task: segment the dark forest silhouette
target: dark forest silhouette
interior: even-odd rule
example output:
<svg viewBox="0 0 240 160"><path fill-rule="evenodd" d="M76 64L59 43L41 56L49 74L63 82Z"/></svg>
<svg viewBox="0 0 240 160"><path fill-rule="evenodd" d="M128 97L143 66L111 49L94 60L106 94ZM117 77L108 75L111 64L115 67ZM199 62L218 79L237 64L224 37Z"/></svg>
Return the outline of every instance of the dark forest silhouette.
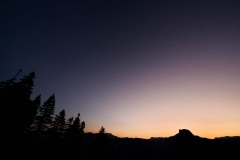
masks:
<svg viewBox="0 0 240 160"><path fill-rule="evenodd" d="M187 129L182 129L174 136L166 138L153 138L149 139L131 138L120 138L106 132L105 128L102 126L98 133L84 133L85 122L80 120L80 112L75 117L71 117L66 120L66 113L64 109L55 115L55 95L53 94L42 104L40 94L33 100L30 99L34 83L35 73L33 72L17 81L16 78L21 73L21 69L12 79L0 82L0 88L1 120L2 124L1 137L1 159L40 159L38 160L47 159L117 159L175 159L179 158L188 159L194 159L199 158L206 159L223 157L227 159L233 159L239 156L240 144L240 137L230 137L211 139L202 138L194 135Z"/></svg>

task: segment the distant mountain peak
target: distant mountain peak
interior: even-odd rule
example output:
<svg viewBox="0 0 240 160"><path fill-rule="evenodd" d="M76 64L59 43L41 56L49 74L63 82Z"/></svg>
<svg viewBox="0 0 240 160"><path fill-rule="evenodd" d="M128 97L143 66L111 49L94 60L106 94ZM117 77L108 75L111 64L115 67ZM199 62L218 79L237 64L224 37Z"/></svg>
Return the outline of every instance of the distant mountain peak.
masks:
<svg viewBox="0 0 240 160"><path fill-rule="evenodd" d="M191 132L190 130L186 129L179 129L179 131L178 135L190 137L194 136Z"/></svg>

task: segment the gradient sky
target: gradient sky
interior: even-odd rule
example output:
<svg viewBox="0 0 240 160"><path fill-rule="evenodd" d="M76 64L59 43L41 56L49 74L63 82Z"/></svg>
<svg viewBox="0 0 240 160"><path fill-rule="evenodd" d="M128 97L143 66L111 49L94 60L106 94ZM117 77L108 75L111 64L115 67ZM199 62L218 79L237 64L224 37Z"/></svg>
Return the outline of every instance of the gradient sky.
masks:
<svg viewBox="0 0 240 160"><path fill-rule="evenodd" d="M117 0L111 1L63 1L59 0L51 1L15 1L10 0L0 3L0 81L12 78L21 67L23 71L19 78L35 70L36 76L32 98L42 93L42 102L54 93L56 97L56 114L62 109L66 110L67 117L76 116L80 111L82 120L86 122L85 132L98 132L101 126L105 127L107 132L120 137L139 137L143 138L172 136L177 133L179 129L185 128L191 130L193 134L209 138L240 135L240 3L236 1L182 1L171 0L159 1L121 1Z"/></svg>

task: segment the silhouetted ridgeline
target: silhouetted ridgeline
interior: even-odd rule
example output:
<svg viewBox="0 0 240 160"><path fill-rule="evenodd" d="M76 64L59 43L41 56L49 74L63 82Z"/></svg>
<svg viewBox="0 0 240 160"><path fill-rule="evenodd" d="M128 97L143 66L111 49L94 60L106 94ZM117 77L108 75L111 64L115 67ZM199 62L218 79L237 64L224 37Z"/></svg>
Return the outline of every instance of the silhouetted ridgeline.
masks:
<svg viewBox="0 0 240 160"><path fill-rule="evenodd" d="M52 135L48 132L44 132L37 136L35 132L30 132L25 135L25 143L29 145L28 151L37 155L40 150L42 154L38 155L40 159L44 158L46 152L50 157L55 158L62 159L81 155L79 159L137 159L141 160L146 159L174 159L178 158L191 159L201 158L203 159L218 158L233 159L239 155L240 143L240 137L208 139L193 135L190 131L186 130L182 133L181 129L176 135L166 138L152 138L148 139L134 138L120 138L108 133L104 133L102 138L98 137L99 133L84 133L83 139L77 139L71 140L65 134ZM25 156L24 159L31 159L31 156Z"/></svg>
<svg viewBox="0 0 240 160"><path fill-rule="evenodd" d="M149 139L133 138L120 138L111 134L106 132L105 128L101 127L98 133L84 133L85 126L85 122L80 120L80 113L75 117L70 117L66 121L64 109L54 116L55 108L55 98L54 93L41 105L41 95L37 96L34 100L30 99L35 76L34 71L27 76L25 76L16 83L16 77L19 73L13 78L0 83L0 99L2 110L1 123L2 121L1 140L1 146L0 159L30 160L57 159L81 159L86 160L91 159L102 160L100 159L127 160L137 160L156 159L160 160L179 159L215 159L219 158L230 159L239 159L240 143L240 137L220 137L213 139L202 138L193 134L188 129L180 129L176 135L164 138L153 137Z"/></svg>

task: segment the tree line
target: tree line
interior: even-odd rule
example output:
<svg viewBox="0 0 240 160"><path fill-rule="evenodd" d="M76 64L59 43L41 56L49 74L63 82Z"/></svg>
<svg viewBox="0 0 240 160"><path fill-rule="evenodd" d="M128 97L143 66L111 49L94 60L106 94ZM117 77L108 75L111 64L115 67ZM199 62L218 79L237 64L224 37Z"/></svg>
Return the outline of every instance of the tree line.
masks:
<svg viewBox="0 0 240 160"><path fill-rule="evenodd" d="M55 96L53 93L41 106L41 95L38 95L33 101L33 102L37 107L37 112L32 125L30 126L29 130L34 131L40 132L43 131L50 131L60 133L66 133L72 135L79 135L83 133L84 133L85 123L84 121L81 122L80 118L80 114L79 112L76 118L72 117L67 120L66 119L66 114L64 109L61 111L54 117L55 107Z"/></svg>
<svg viewBox="0 0 240 160"><path fill-rule="evenodd" d="M22 145L28 141L23 141L23 136L30 134L38 135L45 132L50 133L51 137L54 137L58 139L55 143L51 142L51 145L56 145L52 148L65 148L66 153L67 155L74 150L66 148L69 145L75 144L81 146L81 141L84 134L85 122L80 120L80 113L78 113L76 117L71 117L66 120L66 113L64 109L55 115L55 95L53 94L46 100L42 104L41 99L41 93L32 100L31 98L32 90L34 86L35 72L32 72L24 76L17 81L17 77L23 70L19 70L16 75L12 78L8 80L0 82L0 103L2 116L0 116L2 124L2 129L3 129L0 133L0 137L3 137L9 141L1 141L1 145L3 149L0 154L0 158L6 159L6 157L10 157L14 159L18 159L17 156L22 154L28 149L24 149L21 145ZM96 137L95 146L91 149L95 154L89 154L90 156L101 155L105 157L110 154L106 154L106 150L109 150L105 133L105 129L102 125ZM48 152L47 147L48 149L47 143L40 143L37 139L34 138L29 141L29 151L34 146L38 148L44 153ZM59 135L65 135L66 139L60 143ZM76 148L76 153L79 152L79 148ZM30 151L34 153L37 149ZM17 154L12 154L13 150ZM43 147L39 147L42 145L47 145ZM22 150L18 149L22 147ZM53 153L53 158L55 155ZM59 146L56 144L60 144Z"/></svg>
<svg viewBox="0 0 240 160"><path fill-rule="evenodd" d="M11 79L4 81L0 82L0 98L3 108L3 112L6 116L10 115L14 115L16 121L14 127L17 132L17 130L21 131L26 130L41 132L42 131L51 131L61 133L66 133L74 135L78 135L84 133L85 122L80 120L80 113L78 113L76 117L72 117L66 120L66 114L64 109L54 116L55 110L55 94L51 95L42 105L41 102L41 94L37 96L33 101L30 98L34 84L35 72L32 72L22 78L17 82L16 77L23 71L19 69L19 72ZM6 127L11 125L7 124ZM5 120L8 117L4 117Z"/></svg>

